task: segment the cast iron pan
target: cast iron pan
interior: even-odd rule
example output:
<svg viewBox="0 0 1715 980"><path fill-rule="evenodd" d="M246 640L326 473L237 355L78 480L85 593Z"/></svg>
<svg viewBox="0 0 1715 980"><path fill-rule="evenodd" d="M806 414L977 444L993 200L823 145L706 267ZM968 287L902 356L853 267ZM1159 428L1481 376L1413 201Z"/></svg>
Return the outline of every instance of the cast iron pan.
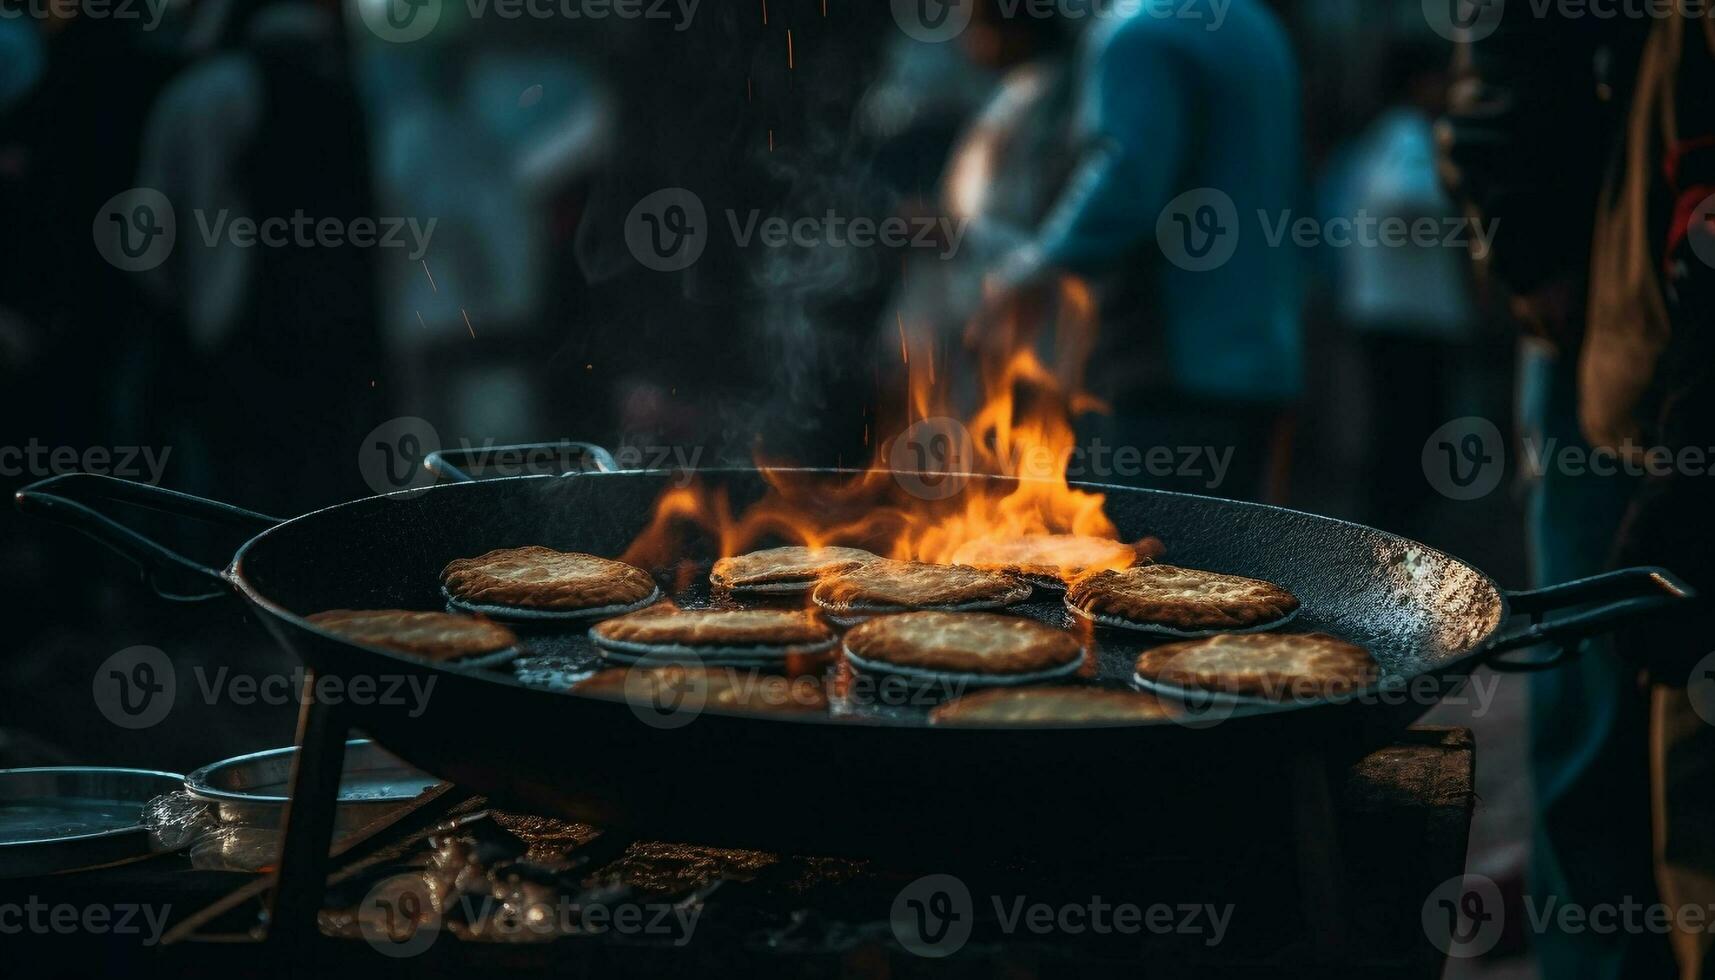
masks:
<svg viewBox="0 0 1715 980"><path fill-rule="evenodd" d="M434 664L350 643L310 625L303 617L328 608L443 608L437 575L448 560L502 547L537 545L615 556L632 543L675 474L632 470L455 482L337 505L285 521L145 485L82 473L52 478L18 492L19 507L80 529L137 560L158 592L186 600L237 592L275 636L316 673L349 679L361 675L434 684L425 704L346 704L340 717L413 765L512 807L584 820L660 839L869 854L966 846L1033 849L1218 821L1290 788L1296 759L1355 759L1416 719L1478 664L1540 670L1575 654L1575 639L1612 630L1686 600L1691 591L1660 569L1630 569L1538 592L1504 593L1481 571L1422 544L1369 528L1274 507L1140 489L1105 487L1108 514L1126 539L1159 536L1176 564L1278 581L1304 603L1292 630L1326 630L1369 646L1392 679L1416 683L1412 697L1375 689L1342 701L1222 713L1216 723L1030 729L930 727L921 708L861 710L838 716L703 714L678 727L646 723L632 705L567 693L593 662L583 628L529 634L523 659L500 669ZM254 531L225 570L203 567L90 507L94 501L125 502ZM1139 634L1098 630L1096 683L1124 684L1138 652L1153 641ZM757 470L704 470L697 478L729 490L736 508L766 492ZM1562 650L1546 660L1511 664L1497 654L1550 642ZM1064 613L1053 595L1022 610L1059 624ZM684 558L705 562L716 556L706 541L688 545ZM800 471L802 479L850 480L850 471ZM705 594L691 588L680 599L703 602Z"/></svg>

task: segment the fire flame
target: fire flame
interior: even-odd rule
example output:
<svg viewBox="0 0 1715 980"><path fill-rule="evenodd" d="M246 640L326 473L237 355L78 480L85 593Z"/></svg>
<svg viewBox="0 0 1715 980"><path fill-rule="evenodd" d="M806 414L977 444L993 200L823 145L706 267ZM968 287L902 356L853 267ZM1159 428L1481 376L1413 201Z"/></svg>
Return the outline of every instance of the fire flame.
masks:
<svg viewBox="0 0 1715 980"><path fill-rule="evenodd" d="M936 364L934 340L910 334L902 317L898 322L907 398L893 438L879 441L868 469L835 477L757 460L768 489L761 499L736 511L726 489L697 482L668 490L658 499L653 519L622 558L644 567L671 567L681 555L684 532L694 528L711 537L722 557L781 543L820 547L851 544L896 559L946 563L968 541L1066 533L1117 541L1119 531L1104 513L1105 495L1071 486L1066 473L1077 444L1072 420L1081 413L1106 409L1082 390L1084 367L1093 349L1097 317L1092 296L1083 281L1068 278L1049 297L1058 312L1050 318L1014 302L1003 314L974 323L966 341L975 350L981 399L972 413L957 414L954 372ZM1038 353L1038 326L1048 318L1055 324L1050 363ZM940 459L925 450L929 443L941 448Z"/></svg>

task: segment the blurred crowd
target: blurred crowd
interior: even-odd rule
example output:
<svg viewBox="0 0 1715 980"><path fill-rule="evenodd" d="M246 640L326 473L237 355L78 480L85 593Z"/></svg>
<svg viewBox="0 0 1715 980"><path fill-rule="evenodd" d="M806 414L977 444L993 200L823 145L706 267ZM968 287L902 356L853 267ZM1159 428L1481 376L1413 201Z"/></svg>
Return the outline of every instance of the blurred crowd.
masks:
<svg viewBox="0 0 1715 980"><path fill-rule="evenodd" d="M1292 504L1428 540L1512 581L1558 582L1626 563L1670 563L1695 581L1707 564L1708 497L1676 481L1570 479L1552 468L1483 496L1440 484L1431 461L1483 429L1434 435L1461 418L1499 431L1536 445L1707 444L1707 332L1671 327L1702 318L1701 206L1715 134L1687 98L1711 64L1695 23L1534 20L1462 46L1415 0L1245 0L1170 5L1187 16L1019 17L983 0L956 41L900 20L900 4L820 0L663 5L667 18L507 18L483 3L309 0L164 0L126 5L134 16L93 16L89 4L0 0L0 391L10 446L159 448L160 472L127 474L283 516L386 489L357 460L377 432L413 431L412 448L576 439L617 447L698 447L700 462L749 463L758 451L812 465L862 464L873 450L882 374L912 330L942 352L994 337L1008 317L1053 306L1068 275L1088 284L1101 313L1088 384L1112 412L1080 419L1080 437L1115 445L1231 448L1223 478L1103 474L1107 479ZM1567 894L1649 891L1650 730L1673 721L1632 662L1590 657L1538 682L1531 746L1543 815L1532 874ZM21 632L7 688L53 687L52 665L93 656L116 621L250 641L183 625L113 586L118 569L6 516L0 589L53 615ZM936 235L937 248L748 248L747 222L826 215L901 218ZM233 220L295 217L351 235L365 222L398 232L391 247L247 244ZM91 744L35 742L50 707L9 704L0 763L89 756ZM1663 951L1589 939L1558 954L1581 971L1663 963ZM1575 863L1561 857L1600 840L1625 826L1639 854ZM1704 779L1690 749L1655 775L1655 791ZM1369 248L1352 237L1427 222L1438 233ZM51 459L4 472L10 488L59 469ZM690 262L646 248L695 235ZM257 739L279 720L246 719Z"/></svg>

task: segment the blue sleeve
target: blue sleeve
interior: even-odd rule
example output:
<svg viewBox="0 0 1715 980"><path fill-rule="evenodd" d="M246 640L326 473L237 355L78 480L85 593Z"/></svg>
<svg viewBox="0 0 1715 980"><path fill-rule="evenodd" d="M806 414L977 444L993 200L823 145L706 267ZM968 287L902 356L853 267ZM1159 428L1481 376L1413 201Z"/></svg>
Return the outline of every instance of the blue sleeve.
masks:
<svg viewBox="0 0 1715 980"><path fill-rule="evenodd" d="M1171 45L1167 35L1150 24L1135 24L1120 28L1108 42L1093 49L1082 64L1077 122L1080 152L1077 166L1065 190L1050 212L1038 239L1044 264L1080 274L1096 273L1153 234L1158 216L1175 191L1175 178L1183 164L1192 118L1189 88L1192 76L1185 52Z"/></svg>

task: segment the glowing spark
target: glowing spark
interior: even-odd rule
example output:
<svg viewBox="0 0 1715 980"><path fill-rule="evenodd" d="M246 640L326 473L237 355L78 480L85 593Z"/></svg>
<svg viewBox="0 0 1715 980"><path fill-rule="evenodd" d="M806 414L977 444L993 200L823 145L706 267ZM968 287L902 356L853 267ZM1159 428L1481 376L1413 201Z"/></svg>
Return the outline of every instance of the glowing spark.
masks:
<svg viewBox="0 0 1715 980"><path fill-rule="evenodd" d="M426 264L426 260L420 260L426 275L430 282L432 291L438 293L438 287Z"/></svg>
<svg viewBox="0 0 1715 980"><path fill-rule="evenodd" d="M461 314L462 314L471 338L475 339L474 329L471 323L468 313L465 309L461 308Z"/></svg>
<svg viewBox="0 0 1715 980"><path fill-rule="evenodd" d="M767 0L762 0L762 21L764 25L768 25L768 9Z"/></svg>
<svg viewBox="0 0 1715 980"><path fill-rule="evenodd" d="M426 329L426 324L420 311L413 311L415 312L420 325L424 329Z"/></svg>
<svg viewBox="0 0 1715 980"><path fill-rule="evenodd" d="M788 50L788 64L789 70L795 69L795 59L793 37L792 32L789 28L787 32Z"/></svg>

